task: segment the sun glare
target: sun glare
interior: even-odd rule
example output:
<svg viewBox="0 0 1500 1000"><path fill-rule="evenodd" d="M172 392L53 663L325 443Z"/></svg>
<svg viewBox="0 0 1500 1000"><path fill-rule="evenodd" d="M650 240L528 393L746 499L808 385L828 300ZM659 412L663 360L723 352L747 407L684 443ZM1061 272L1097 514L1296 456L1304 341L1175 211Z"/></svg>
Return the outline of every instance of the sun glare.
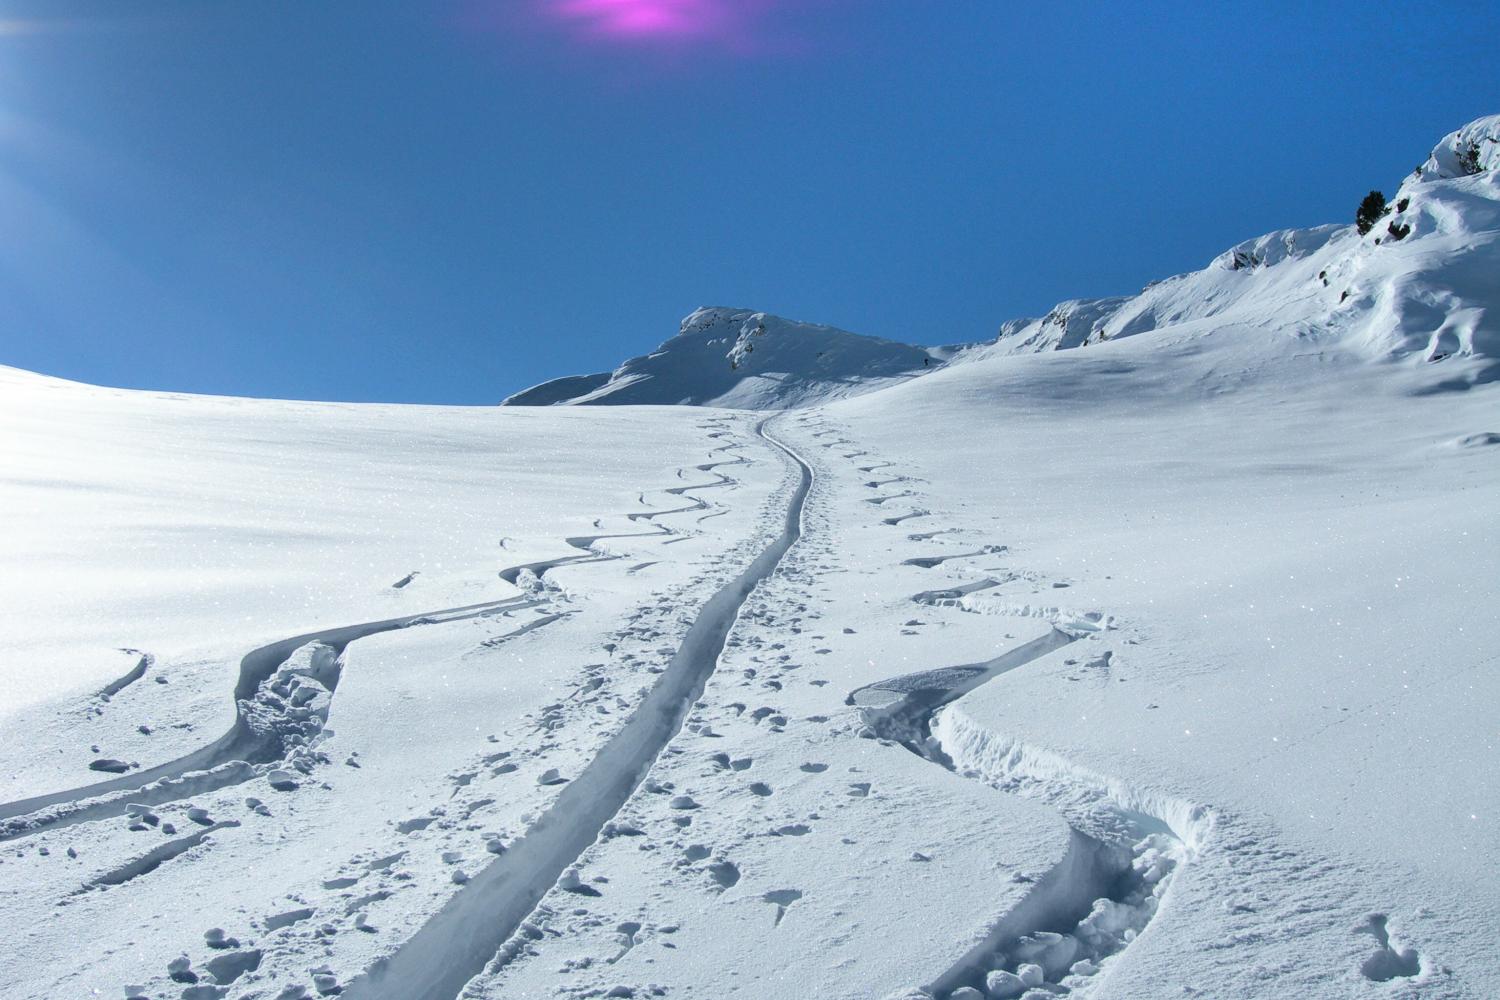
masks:
<svg viewBox="0 0 1500 1000"><path fill-rule="evenodd" d="M57 29L58 23L54 21L46 21L35 19L0 18L0 37L12 37L39 34Z"/></svg>

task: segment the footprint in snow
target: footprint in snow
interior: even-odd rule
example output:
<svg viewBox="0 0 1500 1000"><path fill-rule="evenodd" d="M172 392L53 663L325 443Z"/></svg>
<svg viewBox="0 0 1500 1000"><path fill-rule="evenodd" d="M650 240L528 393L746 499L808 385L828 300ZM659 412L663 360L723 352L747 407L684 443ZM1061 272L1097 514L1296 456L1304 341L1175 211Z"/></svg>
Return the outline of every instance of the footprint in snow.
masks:
<svg viewBox="0 0 1500 1000"><path fill-rule="evenodd" d="M439 818L434 815L416 817L397 823L397 831L404 835L425 829Z"/></svg>
<svg viewBox="0 0 1500 1000"><path fill-rule="evenodd" d="M720 887L727 889L737 884L741 877L740 869L730 861L721 859L715 862L708 867L709 874Z"/></svg>
<svg viewBox="0 0 1500 1000"><path fill-rule="evenodd" d="M1393 942L1387 927L1388 919L1385 914L1370 914L1366 925L1358 928L1359 932L1371 935L1377 942L1378 950L1362 963L1360 970L1365 978L1378 982L1387 982L1393 979L1413 977L1421 971L1421 956L1414 948L1402 947L1399 942Z"/></svg>
<svg viewBox="0 0 1500 1000"><path fill-rule="evenodd" d="M762 895L762 899L777 906L774 926L779 926L786 913L788 907L803 897L802 891L795 889L782 889L770 891Z"/></svg>

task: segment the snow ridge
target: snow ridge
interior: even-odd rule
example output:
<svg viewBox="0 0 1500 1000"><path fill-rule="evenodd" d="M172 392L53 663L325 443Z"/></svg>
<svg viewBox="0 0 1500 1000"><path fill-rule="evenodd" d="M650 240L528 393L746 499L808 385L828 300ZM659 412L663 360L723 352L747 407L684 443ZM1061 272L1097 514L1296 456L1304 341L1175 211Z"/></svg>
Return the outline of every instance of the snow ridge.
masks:
<svg viewBox="0 0 1500 1000"><path fill-rule="evenodd" d="M1482 365L1446 381L1445 388L1458 388L1496 377L1500 370L1500 327L1486 313L1500 254L1500 114L1479 119L1446 136L1401 186L1370 233L1337 224L1274 231L1232 246L1200 270L1149 283L1138 295L1068 299L1042 317L1007 320L992 343L943 348L915 347L745 310L702 307L683 320L679 334L650 354L627 361L613 372L555 379L513 395L501 405L678 404L774 409L810 406L872 391L955 362L996 356L1068 350L1177 327L1239 325L1351 347L1371 360L1436 363L1451 358L1480 358Z"/></svg>

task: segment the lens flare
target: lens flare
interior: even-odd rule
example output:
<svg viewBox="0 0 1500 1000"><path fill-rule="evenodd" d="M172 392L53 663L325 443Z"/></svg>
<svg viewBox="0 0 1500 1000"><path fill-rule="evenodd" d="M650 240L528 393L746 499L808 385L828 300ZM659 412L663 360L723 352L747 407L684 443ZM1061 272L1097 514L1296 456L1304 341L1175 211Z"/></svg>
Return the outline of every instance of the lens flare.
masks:
<svg viewBox="0 0 1500 1000"><path fill-rule="evenodd" d="M587 27L602 34L627 37L682 36L708 33L721 26L727 15L724 7L709 0L562 0L554 5L559 16L581 22Z"/></svg>
<svg viewBox="0 0 1500 1000"><path fill-rule="evenodd" d="M738 48L753 46L761 18L783 4L784 0L543 0L543 10L552 18L563 23L585 37L626 42L675 42L702 41L722 43Z"/></svg>
<svg viewBox="0 0 1500 1000"><path fill-rule="evenodd" d="M633 56L646 56L654 68L677 67L723 56L757 59L804 55L829 43L836 10L853 8L860 0L460 0L463 12L458 22L479 34L497 36L527 44L527 40L554 39L564 43L563 51L582 48L596 55L609 48L629 62ZM555 46L545 45L531 51L559 51Z"/></svg>

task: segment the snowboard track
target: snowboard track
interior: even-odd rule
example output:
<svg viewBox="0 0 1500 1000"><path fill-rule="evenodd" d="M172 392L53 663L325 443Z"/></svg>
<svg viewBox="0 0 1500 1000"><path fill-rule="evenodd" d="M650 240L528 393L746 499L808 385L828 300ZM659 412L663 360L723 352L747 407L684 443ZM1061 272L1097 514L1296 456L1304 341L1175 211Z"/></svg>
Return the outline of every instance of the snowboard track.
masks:
<svg viewBox="0 0 1500 1000"><path fill-rule="evenodd" d="M788 552L801 536L803 507L813 483L812 467L797 453L768 432L769 417L758 424L755 432L796 470L797 481L787 505L782 529L742 572L705 601L671 659L632 716L519 839L471 879L393 953L381 959L343 988L345 1000L455 1000L470 980L482 973L562 876L595 841L644 780L658 757L676 735L715 670L738 614L754 589L775 572Z"/></svg>

